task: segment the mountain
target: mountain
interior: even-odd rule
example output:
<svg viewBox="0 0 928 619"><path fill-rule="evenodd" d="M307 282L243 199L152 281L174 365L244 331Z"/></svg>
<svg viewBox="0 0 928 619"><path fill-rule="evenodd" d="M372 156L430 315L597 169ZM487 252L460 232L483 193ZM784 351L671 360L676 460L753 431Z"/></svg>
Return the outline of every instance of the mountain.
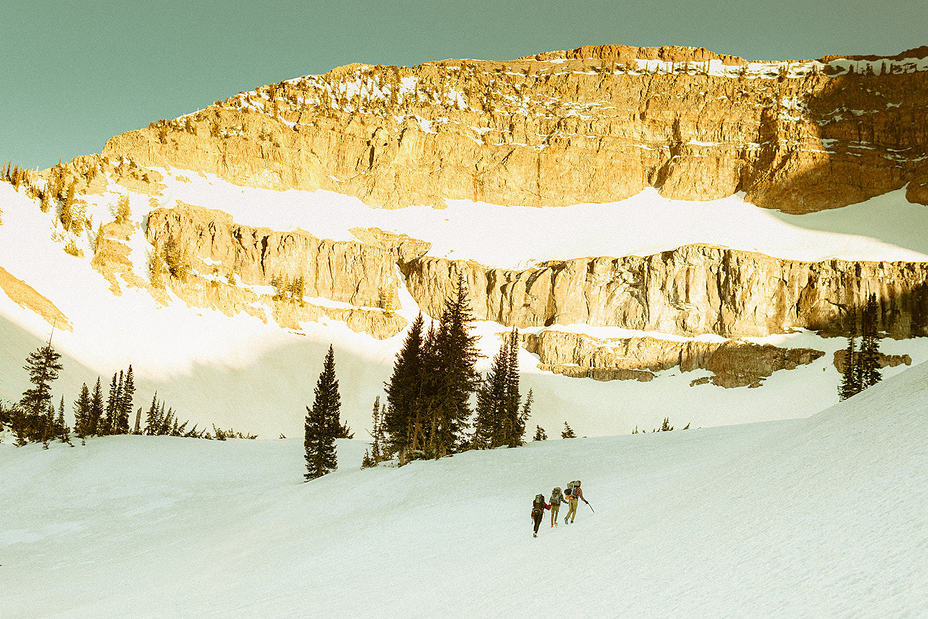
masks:
<svg viewBox="0 0 928 619"><path fill-rule="evenodd" d="M43 171L5 171L0 193L0 328L4 338L0 398L16 400L27 382L21 360L54 330L53 341L67 356L59 391L73 401L81 385L133 364L142 397L155 391L194 422L234 426L272 436L297 433L325 348L333 342L350 425L363 428L408 325L419 312L435 318L459 276L465 278L487 362L510 327L521 329L523 387L536 390L536 423L553 430L567 418L582 435L615 434L658 424L669 410L673 421L703 426L811 415L835 402L845 334L856 330L867 296L876 294L884 376L928 359L928 227L925 116L928 103L928 47L888 57L833 56L815 60L753 62L696 48L595 46L504 61L446 60L410 67L352 65L239 93L196 112L110 138L102 151Z"/></svg>
<svg viewBox="0 0 928 619"><path fill-rule="evenodd" d="M302 484L302 446L298 440L216 441L134 436L94 438L83 447L0 444L0 476L4 481L4 500L17 508L0 510L1 611L4 616L199 615L469 616L536 615L556 606L569 614L613 615L916 615L928 607L925 587L928 487L922 480L927 455L928 364L921 364L811 418L640 435L539 442L522 448L473 451L434 461L358 470L364 442L340 441L338 472ZM545 522L537 540L531 537L531 498L579 477L592 510L582 503L574 524L553 529Z"/></svg>

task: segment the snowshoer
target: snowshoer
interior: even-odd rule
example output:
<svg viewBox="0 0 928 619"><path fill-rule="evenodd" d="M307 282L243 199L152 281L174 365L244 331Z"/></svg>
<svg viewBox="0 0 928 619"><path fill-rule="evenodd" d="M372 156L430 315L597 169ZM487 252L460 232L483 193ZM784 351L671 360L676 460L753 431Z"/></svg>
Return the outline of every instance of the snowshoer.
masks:
<svg viewBox="0 0 928 619"><path fill-rule="evenodd" d="M544 510L552 507L546 502L543 494L537 494L534 500L531 515L534 526L533 537L537 537L537 533L541 522L543 518Z"/></svg>
<svg viewBox="0 0 928 619"><path fill-rule="evenodd" d="M560 487L554 487L550 498L551 512L551 528L558 526L557 519L560 505L564 498L562 491Z"/></svg>
<svg viewBox="0 0 928 619"><path fill-rule="evenodd" d="M581 482L577 480L567 484L567 491L566 496L568 501L569 509L567 514L564 520L565 524L573 523L575 519L579 499L586 503L587 502L583 495L581 488Z"/></svg>

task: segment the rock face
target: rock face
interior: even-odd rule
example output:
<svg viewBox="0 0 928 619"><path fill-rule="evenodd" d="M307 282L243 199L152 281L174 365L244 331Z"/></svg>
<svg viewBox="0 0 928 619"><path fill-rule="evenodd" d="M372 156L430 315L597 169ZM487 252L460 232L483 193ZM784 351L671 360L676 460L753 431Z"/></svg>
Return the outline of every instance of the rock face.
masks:
<svg viewBox="0 0 928 619"><path fill-rule="evenodd" d="M32 311L39 315L52 327L69 331L73 329L71 322L65 314L48 299L25 282L17 278L0 266L0 290L4 293L13 301L22 307Z"/></svg>
<svg viewBox="0 0 928 619"><path fill-rule="evenodd" d="M589 258L549 262L534 268L522 270L491 269L472 262L423 257L401 265L411 294L427 313L437 316L443 299L447 298L461 273L470 288L476 318L522 328L566 324L612 326L690 336L709 333L729 337L764 336L800 327L821 331L827 335L841 334L855 309L864 306L867 293L875 293L882 309L879 328L898 338L928 334L928 290L923 283L928 279L928 263L843 261L805 262L784 260L757 253L700 245L691 245L645 257Z"/></svg>
<svg viewBox="0 0 928 619"><path fill-rule="evenodd" d="M448 60L411 67L352 65L242 93L187 116L116 136L107 142L103 153L116 161L123 156L147 166L170 166L213 173L236 183L269 188L327 189L358 197L370 204L391 207L443 204L446 199L468 199L507 205L551 206L623 199L651 185L670 198L706 200L744 191L754 204L798 214L851 204L908 185L908 199L928 204L928 47L892 57L824 58L820 61L756 63L695 48L644 48L597 46L543 54L507 62Z"/></svg>
<svg viewBox="0 0 928 619"><path fill-rule="evenodd" d="M911 366L912 362L911 356L907 354L899 355L887 355L879 352L877 363L879 368L894 367L901 365ZM833 364L838 373L843 374L846 366L847 354L847 350L839 350L834 352L833 360Z"/></svg>
<svg viewBox="0 0 928 619"><path fill-rule="evenodd" d="M651 337L617 338L602 339L582 334L546 330L537 335L530 334L523 337L526 349L540 357L540 368L573 377L588 377L600 380L651 380L656 372L678 367L683 372L704 369L714 373L706 382L699 379L693 383L709 382L722 387L758 387L766 377L779 370L789 370L811 363L824 355L823 351L802 348L788 349L737 341L713 342L664 340Z"/></svg>
<svg viewBox="0 0 928 619"><path fill-rule="evenodd" d="M374 230L361 231L371 243L320 240L305 232L285 233L235 224L227 213L184 204L174 209L156 209L149 214L145 234L152 247L152 259L149 265L150 281L143 280L133 270L126 242L132 232L130 225L113 222L101 228L92 265L108 279L114 292L120 293L120 282L149 290L156 299L166 303L165 286L190 305L216 309L229 315L244 312L265 320L272 319L283 327L297 329L302 321L329 319L345 322L349 328L381 338L391 337L403 329L407 321L393 312L398 309L397 290L399 283L396 266L399 258L414 258L429 247L415 240Z"/></svg>

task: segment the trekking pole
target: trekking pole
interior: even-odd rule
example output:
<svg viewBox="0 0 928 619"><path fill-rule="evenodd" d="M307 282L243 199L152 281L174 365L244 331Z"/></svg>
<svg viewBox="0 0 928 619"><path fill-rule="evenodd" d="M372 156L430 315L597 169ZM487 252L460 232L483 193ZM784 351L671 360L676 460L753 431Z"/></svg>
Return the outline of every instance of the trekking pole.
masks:
<svg viewBox="0 0 928 619"><path fill-rule="evenodd" d="M593 513L595 513L595 511L592 507L592 505L588 502L585 503L590 507L590 508Z"/></svg>

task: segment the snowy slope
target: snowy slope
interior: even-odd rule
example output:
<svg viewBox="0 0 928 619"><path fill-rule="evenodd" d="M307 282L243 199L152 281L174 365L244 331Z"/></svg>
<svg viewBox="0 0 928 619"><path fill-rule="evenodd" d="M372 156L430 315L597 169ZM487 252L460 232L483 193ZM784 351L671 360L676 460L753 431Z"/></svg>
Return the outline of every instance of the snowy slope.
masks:
<svg viewBox="0 0 928 619"><path fill-rule="evenodd" d="M418 462L402 468L356 469L364 445L350 440L340 444L341 471L308 484L301 484L302 452L299 440L214 442L138 437L93 439L83 448L0 445L0 472L6 509L0 510L0 615L7 618L60 614L71 616L536 616L556 606L565 616L920 616L928 612L928 531L926 527L928 451L928 364L922 364L812 418L658 434L536 443L519 449L471 452L434 462ZM583 505L574 526L542 529L539 539L531 538L529 511L532 496L579 477L596 513Z"/></svg>

